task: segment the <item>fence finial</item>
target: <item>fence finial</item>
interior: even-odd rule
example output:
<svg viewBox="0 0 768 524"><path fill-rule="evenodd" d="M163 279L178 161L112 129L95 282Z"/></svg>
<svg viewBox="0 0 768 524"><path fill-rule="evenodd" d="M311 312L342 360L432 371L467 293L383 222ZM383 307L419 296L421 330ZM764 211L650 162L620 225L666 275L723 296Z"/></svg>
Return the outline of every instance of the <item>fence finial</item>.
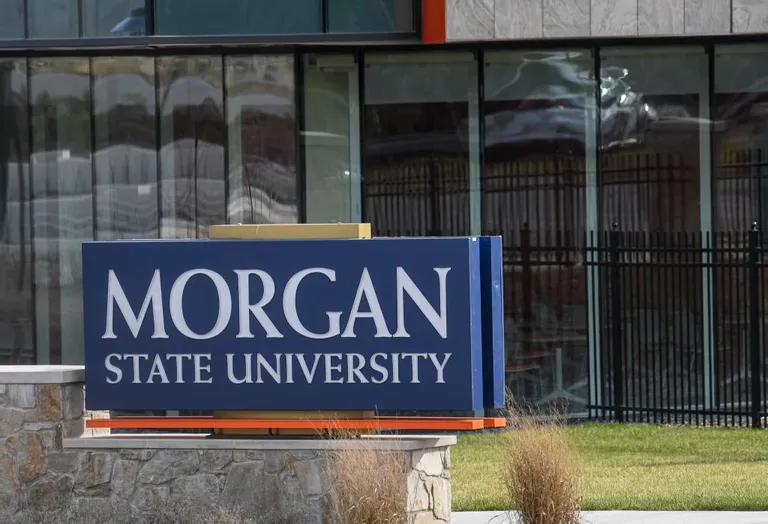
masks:
<svg viewBox="0 0 768 524"><path fill-rule="evenodd" d="M752 231L757 232L758 230L758 225L757 221L753 221L752 224Z"/></svg>

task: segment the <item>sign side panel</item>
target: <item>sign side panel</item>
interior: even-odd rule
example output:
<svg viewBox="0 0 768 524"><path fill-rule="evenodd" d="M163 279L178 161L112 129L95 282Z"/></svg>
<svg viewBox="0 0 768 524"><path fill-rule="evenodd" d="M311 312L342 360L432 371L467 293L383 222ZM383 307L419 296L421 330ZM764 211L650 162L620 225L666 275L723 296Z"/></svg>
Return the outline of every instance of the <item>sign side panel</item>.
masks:
<svg viewBox="0 0 768 524"><path fill-rule="evenodd" d="M483 341L484 397L486 409L500 409L504 407L505 375L503 318L503 257L501 236L481 237L482 278L483 286Z"/></svg>

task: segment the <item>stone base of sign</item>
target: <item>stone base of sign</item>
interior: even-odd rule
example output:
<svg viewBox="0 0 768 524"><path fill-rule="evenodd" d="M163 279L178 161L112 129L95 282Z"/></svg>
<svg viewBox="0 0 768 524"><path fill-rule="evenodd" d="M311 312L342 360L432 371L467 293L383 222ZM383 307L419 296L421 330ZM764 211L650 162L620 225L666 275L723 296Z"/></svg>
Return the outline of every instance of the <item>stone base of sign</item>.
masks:
<svg viewBox="0 0 768 524"><path fill-rule="evenodd" d="M371 449L403 453L408 465L407 478L409 523L451 522L450 448L456 437L367 438L351 440L317 440L229 439L189 436L137 435L133 436L96 437L64 440L65 452L78 467L71 496L68 516L74 522L97 522L109 517L109 522L146 522L168 514L168 522L215 521L215 512L222 511L247 518L258 517L257 522L289 522L315 524L328 522L327 498L332 487L328 467L329 454L345 449ZM361 475L376 475L376 471L360 471Z"/></svg>
<svg viewBox="0 0 768 524"><path fill-rule="evenodd" d="M407 465L407 509L410 523L451 522L450 448L456 441L454 436L365 437L345 440L210 437L203 435L109 435L109 430L85 430L87 418L107 418L109 413L84 410L83 368L32 366L0 366L0 522L8 524L42 522L53 524L79 522L140 523L217 522L215 512L222 511L263 522L327 523L327 500L332 487L328 467L329 457L343 449L372 449L403 454ZM361 475L376 475L377 471L361 471Z"/></svg>
<svg viewBox="0 0 768 524"><path fill-rule="evenodd" d="M63 451L63 441L68 438L109 434L109 430L93 430L84 428L87 418L108 418L108 412L87 412L84 408L84 368L72 366L0 366L0 478L0 522L9 522L13 518L26 515L28 509L32 507L43 509L62 509L66 506L78 476L77 458Z"/></svg>

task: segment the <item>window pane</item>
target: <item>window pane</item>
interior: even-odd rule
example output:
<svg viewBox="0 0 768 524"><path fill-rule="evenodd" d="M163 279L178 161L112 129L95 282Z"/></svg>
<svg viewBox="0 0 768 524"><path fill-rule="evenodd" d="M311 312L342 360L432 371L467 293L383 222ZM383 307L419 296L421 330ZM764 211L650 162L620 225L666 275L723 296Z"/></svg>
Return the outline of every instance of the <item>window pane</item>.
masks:
<svg viewBox="0 0 768 524"><path fill-rule="evenodd" d="M624 403L641 413L656 410L675 410L682 406L705 406L709 400L700 386L713 379L709 363L717 361L712 349L729 351L723 344L709 345L714 332L711 282L720 280L720 269L708 267L699 232L711 230L711 164L709 127L710 113L708 58L704 48L692 47L605 49L601 54L600 198L602 227L605 231L617 222L623 245L628 248L622 259L632 261L615 274L617 285L606 270L599 273L600 292L608 290L602 299L597 299L600 315L607 322L616 311L611 306L612 297L621 296L622 348L626 365ZM601 382L610 383L610 353L602 352ZM612 333L603 326L600 340L608 340ZM606 404L622 397L606 393ZM682 370L680 362L689 361ZM669 384L676 384L671 394Z"/></svg>
<svg viewBox="0 0 768 524"><path fill-rule="evenodd" d="M228 0L225 7L217 0L156 0L156 33L162 35L254 35L316 33L322 32L322 21L321 0Z"/></svg>
<svg viewBox="0 0 768 524"><path fill-rule="evenodd" d="M0 40L5 39L22 39L25 37L24 32L24 13L23 0L0 0L0 13L3 13L0 17Z"/></svg>
<svg viewBox="0 0 768 524"><path fill-rule="evenodd" d="M505 320L506 379L514 395L542 404L566 402L569 410L582 410L589 401L585 371L588 355L586 277L581 255L586 227L585 168L588 121L595 114L587 110L588 103L594 99L596 86L592 70L592 54L577 50L566 52L486 53L485 58L485 167L483 177L483 229L489 234L502 235L505 255ZM552 361L563 383L548 381L542 365Z"/></svg>
<svg viewBox="0 0 768 524"><path fill-rule="evenodd" d="M375 33L410 32L414 30L414 22L413 18L414 10L413 0L329 0L329 31L341 33Z"/></svg>
<svg viewBox="0 0 768 524"><path fill-rule="evenodd" d="M32 106L32 164L35 267L37 348L39 364L83 364L83 331L81 243L93 239L93 213L90 122L89 63L87 59L63 58L30 59L30 95Z"/></svg>
<svg viewBox="0 0 768 524"><path fill-rule="evenodd" d="M307 223L360 222L360 129L358 74L357 63L352 55L306 56L304 67L304 122L302 136L304 143L306 179L306 219Z"/></svg>
<svg viewBox="0 0 768 524"><path fill-rule="evenodd" d="M154 61L150 58L136 57L109 57L92 59L93 79L95 147L94 161L96 172L95 196L96 200L96 239L101 240L132 238L157 238L159 234L157 183L157 161L155 135Z"/></svg>
<svg viewBox="0 0 768 524"><path fill-rule="evenodd" d="M477 129L477 123L471 121L469 100L477 96L477 65L471 53L434 53L414 55L366 55L364 121L366 138L364 155L366 221L371 222L376 236L419 235L449 236L470 234L470 148L472 131Z"/></svg>
<svg viewBox="0 0 768 524"><path fill-rule="evenodd" d="M31 242L31 220L28 135L26 64L25 60L1 60L0 65L0 365L11 364L35 364L33 333L32 271Z"/></svg>
<svg viewBox="0 0 768 524"><path fill-rule="evenodd" d="M296 223L298 218L294 92L294 66L292 56L233 56L226 59L228 133L229 137L229 220L233 223Z"/></svg>
<svg viewBox="0 0 768 524"><path fill-rule="evenodd" d="M606 50L601 61L601 188L602 222L604 229L616 222L625 231L656 231L669 232L700 231L700 223L700 118L708 119L708 88L707 59L703 49L651 49L644 50Z"/></svg>
<svg viewBox="0 0 768 524"><path fill-rule="evenodd" d="M79 34L78 9L77 0L28 0L29 38L51 39L62 38L77 38Z"/></svg>
<svg viewBox="0 0 768 524"><path fill-rule="evenodd" d="M719 124L714 133L715 183L715 229L719 231L749 231L756 220L761 231L768 231L768 212L765 204L768 200L768 127L766 123L766 109L768 105L768 66L765 62L768 51L768 47L757 45L741 46L718 47L715 60L715 119Z"/></svg>
<svg viewBox="0 0 768 524"><path fill-rule="evenodd" d="M141 36L146 34L146 0L82 0L83 20L84 27L83 32L85 37Z"/></svg>
<svg viewBox="0 0 768 524"><path fill-rule="evenodd" d="M159 82L158 89L161 141L161 237L166 238L207 238L207 225L224 223L226 206L224 155L225 123L223 116L222 87L223 74L221 57L201 56L165 57L157 59Z"/></svg>

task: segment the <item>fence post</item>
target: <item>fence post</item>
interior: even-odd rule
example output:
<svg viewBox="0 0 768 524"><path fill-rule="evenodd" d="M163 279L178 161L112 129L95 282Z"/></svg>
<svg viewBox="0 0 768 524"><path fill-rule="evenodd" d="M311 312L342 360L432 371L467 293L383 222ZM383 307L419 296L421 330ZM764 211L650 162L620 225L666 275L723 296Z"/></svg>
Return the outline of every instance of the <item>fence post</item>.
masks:
<svg viewBox="0 0 768 524"><path fill-rule="evenodd" d="M533 283L531 258L532 254L531 249L531 232L527 221L520 232L520 250L522 270L522 302L523 324L521 331L523 335L523 352L527 354L531 346L533 314L532 308L533 294Z"/></svg>
<svg viewBox="0 0 768 524"><path fill-rule="evenodd" d="M431 212L430 216L431 220L431 226L429 229L429 236L441 236L441 226L440 193L441 185L437 179L444 173L437 173L438 169L436 165L436 160L433 158L428 164L428 178Z"/></svg>
<svg viewBox="0 0 768 524"><path fill-rule="evenodd" d="M613 379L613 393L614 415L617 422L624 422L624 400L623 396L624 380L624 369L622 345L622 311L620 265L620 257L621 233L618 229L618 224L614 222L609 240L610 258L611 318L612 349L613 361L612 371Z"/></svg>
<svg viewBox="0 0 768 524"><path fill-rule="evenodd" d="M760 320L760 305L759 301L760 293L759 271L758 264L760 244L759 240L760 234L756 222L752 222L752 229L749 233L749 269L750 311L749 328L750 340L751 416L753 428L761 428L760 414L761 410L761 381L762 375L760 367L760 356L761 350L760 335L761 331Z"/></svg>

